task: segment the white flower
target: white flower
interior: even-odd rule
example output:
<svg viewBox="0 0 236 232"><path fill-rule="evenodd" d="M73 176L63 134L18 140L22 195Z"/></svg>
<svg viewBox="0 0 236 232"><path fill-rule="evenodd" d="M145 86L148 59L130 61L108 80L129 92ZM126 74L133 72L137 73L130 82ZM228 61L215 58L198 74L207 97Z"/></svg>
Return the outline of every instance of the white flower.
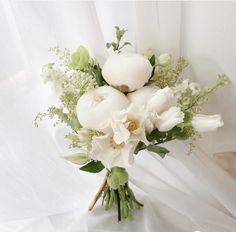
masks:
<svg viewBox="0 0 236 232"><path fill-rule="evenodd" d="M84 128L94 130L103 131L108 125L110 121L111 117L111 113L121 110L129 106L129 101L125 95L119 91L109 86L103 86L89 91L82 96L78 101L76 109L78 119L80 123Z"/></svg>
<svg viewBox="0 0 236 232"><path fill-rule="evenodd" d="M163 88L165 89L160 89L153 95L149 101L148 100L147 107L148 111L152 111L158 114L159 114L164 111L168 109L176 104L176 97L175 99L174 92L168 87Z"/></svg>
<svg viewBox="0 0 236 232"><path fill-rule="evenodd" d="M149 61L143 56L139 54L133 53L115 53L108 58L104 65L102 69L102 74L107 83L123 92L130 92L140 88L144 86L144 84L150 79L151 75L153 69Z"/></svg>
<svg viewBox="0 0 236 232"><path fill-rule="evenodd" d="M103 136L94 136L92 142L92 149L90 153L90 156L92 159L101 161L103 165L107 168L118 167L125 167L134 163L134 158L133 154L138 142L133 142L131 141L127 143L122 142L121 144L116 144L114 140L112 135L108 134L107 134Z"/></svg>
<svg viewBox="0 0 236 232"><path fill-rule="evenodd" d="M113 114L113 118L111 122L111 126L113 131L113 138L116 144L126 143L130 141L142 141L146 144L150 144L146 138L145 129L145 118L146 120L145 111L141 108L135 107L132 103L128 108L121 111Z"/></svg>
<svg viewBox="0 0 236 232"><path fill-rule="evenodd" d="M195 95L199 93L200 91L200 85L197 83L193 82L192 81L189 85L190 90L192 90L192 95Z"/></svg>
<svg viewBox="0 0 236 232"><path fill-rule="evenodd" d="M221 116L217 114L215 115L208 115L198 114L193 117L192 122L193 127L200 133L211 131L213 131L220 127L224 125L224 121L223 123Z"/></svg>
<svg viewBox="0 0 236 232"><path fill-rule="evenodd" d="M184 118L184 114L179 107L170 107L167 111L163 112L157 119L157 123L156 127L157 127L159 131L168 131L170 130L174 127L180 123L182 123Z"/></svg>
<svg viewBox="0 0 236 232"><path fill-rule="evenodd" d="M146 106L147 103L157 91L158 89L158 87L152 86L154 87L145 86L133 92L128 94L127 96L131 103L132 103L137 106Z"/></svg>

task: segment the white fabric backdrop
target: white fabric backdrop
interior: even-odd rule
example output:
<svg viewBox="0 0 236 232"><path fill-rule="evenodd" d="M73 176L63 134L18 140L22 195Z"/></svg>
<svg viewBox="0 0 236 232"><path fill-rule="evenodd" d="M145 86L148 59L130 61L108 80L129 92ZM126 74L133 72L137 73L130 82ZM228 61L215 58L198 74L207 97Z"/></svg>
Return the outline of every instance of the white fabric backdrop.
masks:
<svg viewBox="0 0 236 232"><path fill-rule="evenodd" d="M234 120L236 111L235 77L236 31L236 2L191 2L105 1L87 2L77 1L15 1L1 0L0 5L0 45L1 49L0 62L0 173L0 232L15 231L31 232L43 231L47 232L122 231L146 231L181 232L188 231L215 232L236 231L236 181L212 159L212 153L222 151L235 151L235 137L236 125ZM114 38L113 26L119 25L128 29L126 39L132 42L136 51L142 52L150 46L157 52L170 52L176 57L183 55L192 65L186 73L202 83L212 82L217 73L226 72L232 80L231 86L219 91L212 97L207 112L212 114L218 112L222 114L226 125L216 133L207 135L199 142L198 149L190 156L185 156L186 146L181 143L172 143L168 144L173 154L164 159L145 153L139 154L134 168L130 169L130 177L138 196L145 205L144 209L135 215L135 222L116 223L115 211L111 214L105 212L99 206L91 213L86 212L86 207L98 187L102 177L79 172L73 167L59 158L64 153L68 152L62 144L63 127L56 130L45 121L38 130L33 127L32 119L38 111L43 111L50 105L57 103L48 86L43 85L40 76L40 67L51 59L47 49L54 45L75 49L80 44L84 44L102 63L107 56L104 43Z"/></svg>

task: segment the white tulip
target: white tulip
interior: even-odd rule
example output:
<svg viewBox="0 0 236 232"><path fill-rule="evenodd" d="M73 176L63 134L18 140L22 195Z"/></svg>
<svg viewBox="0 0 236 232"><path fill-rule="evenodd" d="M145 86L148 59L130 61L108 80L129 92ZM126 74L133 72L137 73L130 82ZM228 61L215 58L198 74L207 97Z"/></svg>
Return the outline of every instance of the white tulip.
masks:
<svg viewBox="0 0 236 232"><path fill-rule="evenodd" d="M113 167L126 167L134 163L134 151L136 147L138 142L131 141L127 143L116 144L114 140L113 141L113 136L109 134L107 134L103 136L94 136L92 142L92 149L90 153L90 156L92 159L101 161L104 166L109 169Z"/></svg>
<svg viewBox="0 0 236 232"><path fill-rule="evenodd" d="M146 106L147 103L157 91L158 89L158 87L152 86L154 87L145 86L139 89L134 92L128 94L127 96L131 103L132 103L137 106Z"/></svg>
<svg viewBox="0 0 236 232"><path fill-rule="evenodd" d="M153 69L149 61L143 56L139 54L133 53L115 53L108 58L104 65L102 69L102 74L107 83L123 92L131 92L140 88L144 86L144 84L150 79L151 75Z"/></svg>
<svg viewBox="0 0 236 232"><path fill-rule="evenodd" d="M157 120L157 124L156 126L159 130L160 131L168 131L172 129L174 127L180 123L182 123L184 118L184 114L179 107L170 107L169 109L161 114Z"/></svg>
<svg viewBox="0 0 236 232"><path fill-rule="evenodd" d="M194 116L192 120L192 124L195 129L200 133L212 131L216 130L218 127L222 127L224 124L220 115L216 114L217 115L207 115L199 114L195 116Z"/></svg>
<svg viewBox="0 0 236 232"><path fill-rule="evenodd" d="M156 113L159 114L168 109L172 106L176 105L176 99L174 95L174 92L168 87L163 88L165 89L159 89L149 100L147 104L147 109Z"/></svg>
<svg viewBox="0 0 236 232"><path fill-rule="evenodd" d="M129 106L129 100L124 94L117 90L109 86L103 86L98 88L91 90L84 94L78 101L76 109L78 119L80 123L84 128L94 130L103 131L107 127L109 123L111 118L111 114L114 112L119 111Z"/></svg>

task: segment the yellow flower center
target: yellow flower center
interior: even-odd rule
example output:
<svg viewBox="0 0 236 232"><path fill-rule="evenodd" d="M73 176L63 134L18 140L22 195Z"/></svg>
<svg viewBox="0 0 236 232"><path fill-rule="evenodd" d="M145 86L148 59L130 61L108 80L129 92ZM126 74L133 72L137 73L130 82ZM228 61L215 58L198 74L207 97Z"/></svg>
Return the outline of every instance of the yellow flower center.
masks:
<svg viewBox="0 0 236 232"><path fill-rule="evenodd" d="M128 128L127 128L129 132L132 132L136 130L140 127L140 123L138 119L134 118L130 119L128 119Z"/></svg>
<svg viewBox="0 0 236 232"><path fill-rule="evenodd" d="M109 138L109 140L110 144L113 149L122 149L125 145L125 144L123 141L121 144L117 144L114 140L112 136Z"/></svg>

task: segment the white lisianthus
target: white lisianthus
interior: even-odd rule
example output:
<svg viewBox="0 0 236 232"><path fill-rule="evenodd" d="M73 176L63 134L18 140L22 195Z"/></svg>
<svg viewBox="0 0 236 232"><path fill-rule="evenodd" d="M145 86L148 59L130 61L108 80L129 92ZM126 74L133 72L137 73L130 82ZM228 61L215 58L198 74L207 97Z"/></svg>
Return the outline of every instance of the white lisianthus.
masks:
<svg viewBox="0 0 236 232"><path fill-rule="evenodd" d="M92 148L90 153L90 157L95 160L101 161L103 165L107 168L118 167L126 167L133 164L134 160L133 154L138 142L130 141L127 143L122 142L121 144L117 144L114 140L112 135L108 134L107 134L103 136L94 136L92 140Z"/></svg>
<svg viewBox="0 0 236 232"><path fill-rule="evenodd" d="M127 96L131 103L132 103L137 106L146 106L147 103L157 91L160 88L153 86L148 87L150 86L145 86L133 92L128 94Z"/></svg>
<svg viewBox="0 0 236 232"><path fill-rule="evenodd" d="M123 92L130 92L138 89L144 86L144 84L150 79L151 75L153 69L149 61L143 56L139 54L133 53L115 53L108 58L104 65L102 69L102 74L107 83Z"/></svg>
<svg viewBox="0 0 236 232"><path fill-rule="evenodd" d="M118 112L114 113L112 118L111 125L113 133L113 138L115 143L120 144L124 142L124 143L128 143L130 141L141 141L145 143L145 144L149 144L149 143L146 137L145 130L145 123L146 117L145 112L143 108L135 107L132 103L128 108Z"/></svg>
<svg viewBox="0 0 236 232"><path fill-rule="evenodd" d="M184 116L184 114L179 107L170 107L169 109L161 114L160 115L157 120L157 124L156 127L157 127L159 131L168 131L175 127L177 125L183 122Z"/></svg>
<svg viewBox="0 0 236 232"><path fill-rule="evenodd" d="M176 98L175 98L173 90L168 87L163 88L165 89L160 89L151 97L147 103L147 107L148 111L152 111L158 114L168 109L172 106L176 105Z"/></svg>
<svg viewBox="0 0 236 232"><path fill-rule="evenodd" d="M164 53L160 55L157 60L159 65L162 66L167 66L171 64L171 55L167 53Z"/></svg>
<svg viewBox="0 0 236 232"><path fill-rule="evenodd" d="M77 115L79 121L82 126L87 129L102 131L107 127L110 121L111 117L111 113L121 110L129 106L129 101L125 95L119 91L109 86L103 86L98 88L91 90L86 93L79 99L76 107Z"/></svg>
<svg viewBox="0 0 236 232"><path fill-rule="evenodd" d="M192 122L193 127L200 133L212 131L216 130L218 128L223 126L224 124L220 115L216 114L217 115L208 115L198 114L193 117Z"/></svg>

